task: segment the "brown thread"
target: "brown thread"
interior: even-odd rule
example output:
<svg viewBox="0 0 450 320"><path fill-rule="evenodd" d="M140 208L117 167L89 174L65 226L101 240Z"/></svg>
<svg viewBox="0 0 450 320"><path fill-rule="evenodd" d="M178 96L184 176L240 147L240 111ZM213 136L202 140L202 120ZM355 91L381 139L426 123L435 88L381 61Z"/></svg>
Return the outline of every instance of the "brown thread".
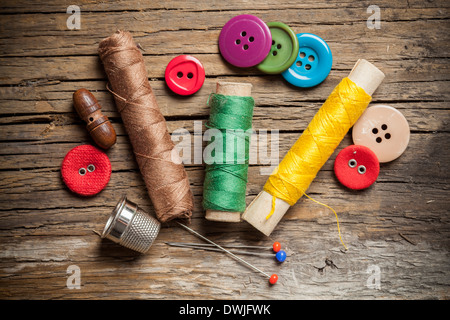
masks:
<svg viewBox="0 0 450 320"><path fill-rule="evenodd" d="M107 88L114 96L116 104L131 142L136 159L147 188L148 193L155 209L157 217L162 223L176 218L183 218L190 219L193 209L193 198L184 165L172 161L172 154L175 147L172 141L166 125L165 119L158 106L149 82L143 57L129 32L119 31L100 42L98 51L109 81Z"/></svg>

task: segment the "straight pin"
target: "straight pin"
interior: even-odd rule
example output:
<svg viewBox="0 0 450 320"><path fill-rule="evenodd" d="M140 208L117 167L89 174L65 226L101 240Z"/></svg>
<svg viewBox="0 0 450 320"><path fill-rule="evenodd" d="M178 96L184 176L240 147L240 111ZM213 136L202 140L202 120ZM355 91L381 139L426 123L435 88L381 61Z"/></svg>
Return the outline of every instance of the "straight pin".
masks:
<svg viewBox="0 0 450 320"><path fill-rule="evenodd" d="M242 254L258 256L267 257L275 257L278 262L284 262L287 257L286 251L281 250L281 245L279 242L275 242L271 249L277 254L273 254L251 251L233 250L232 253L238 254ZM174 242L167 242L165 243L172 246L185 247L195 249L201 249L207 251L222 251L213 247L216 247L211 244L190 243ZM222 245L222 247L227 248L236 248L257 249L261 249L266 250L270 247L262 246L238 245Z"/></svg>
<svg viewBox="0 0 450 320"><path fill-rule="evenodd" d="M194 249L198 249L208 251L222 251L219 249L215 248L215 246L210 244L202 244L186 243L182 243L166 242L166 244L173 246L180 247L184 247ZM274 257L275 255L273 254L248 251L238 250L233 250L232 253L237 254L251 255L265 257ZM222 246L225 247L227 246Z"/></svg>
<svg viewBox="0 0 450 320"><path fill-rule="evenodd" d="M205 241L213 245L229 255L234 259L242 263L248 267L260 273L269 279L270 284L275 284L278 279L278 275L274 274L270 276L269 275L258 268L247 262L221 246L208 239L197 232L183 224L177 221L174 221L177 223L182 227L196 236Z"/></svg>
<svg viewBox="0 0 450 320"><path fill-rule="evenodd" d="M222 245L222 247L227 248L246 249L255 249L268 250L272 250L272 247L262 246L239 245L233 245L229 244L231 245ZM166 242L167 244L176 245L194 246L201 247L214 247L214 245L210 244L189 243L175 242Z"/></svg>

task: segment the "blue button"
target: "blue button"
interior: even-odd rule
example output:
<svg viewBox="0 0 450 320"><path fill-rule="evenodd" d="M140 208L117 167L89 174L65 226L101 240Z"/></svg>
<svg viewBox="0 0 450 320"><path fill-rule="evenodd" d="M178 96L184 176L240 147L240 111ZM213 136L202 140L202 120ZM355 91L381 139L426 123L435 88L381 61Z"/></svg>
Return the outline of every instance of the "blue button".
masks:
<svg viewBox="0 0 450 320"><path fill-rule="evenodd" d="M297 37L299 41L299 51L295 62L285 71L282 74L286 81L297 87L312 87L317 85L323 81L328 75L331 70L332 64L332 53L327 43L323 39L316 35L308 33L298 33Z"/></svg>

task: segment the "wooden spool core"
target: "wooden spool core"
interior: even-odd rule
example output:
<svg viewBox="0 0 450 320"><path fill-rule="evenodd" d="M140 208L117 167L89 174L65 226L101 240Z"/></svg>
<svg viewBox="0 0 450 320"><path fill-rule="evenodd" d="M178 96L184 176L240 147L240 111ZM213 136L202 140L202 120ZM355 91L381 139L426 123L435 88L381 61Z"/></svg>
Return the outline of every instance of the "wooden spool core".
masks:
<svg viewBox="0 0 450 320"><path fill-rule="evenodd" d="M276 198L275 203L275 209L273 215L268 219L265 218L270 212L272 208L272 195L264 191L261 191L248 207L242 216L242 219L246 221L267 236L269 236L286 212L290 207L288 203L280 199ZM366 60L360 59L355 65L349 75L348 78L364 90L367 94L372 95L384 79L385 75L377 68Z"/></svg>
<svg viewBox="0 0 450 320"><path fill-rule="evenodd" d="M233 96L251 96L252 84L248 83L222 82L218 82L216 88L216 93L219 94ZM241 212L234 212L211 210L206 210L205 218L210 221L231 222L241 222Z"/></svg>

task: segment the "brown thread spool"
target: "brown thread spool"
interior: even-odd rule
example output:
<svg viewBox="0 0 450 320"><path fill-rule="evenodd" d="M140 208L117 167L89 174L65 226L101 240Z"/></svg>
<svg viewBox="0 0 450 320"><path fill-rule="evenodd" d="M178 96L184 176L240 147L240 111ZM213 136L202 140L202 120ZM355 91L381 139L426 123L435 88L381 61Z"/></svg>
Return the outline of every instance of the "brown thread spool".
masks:
<svg viewBox="0 0 450 320"><path fill-rule="evenodd" d="M143 56L129 32L119 30L109 37L100 42L98 52L108 79L107 89L114 95L115 101L129 139L149 195L154 207L158 220L163 223L177 218L190 219L194 207L193 198L187 173L169 133L164 116L159 108L148 78L148 74Z"/></svg>
<svg viewBox="0 0 450 320"><path fill-rule="evenodd" d="M107 116L103 115L101 111L101 107L94 95L86 89L83 88L76 91L73 95L74 106L81 119L87 123L86 127L96 144L106 150L116 143L116 133Z"/></svg>

